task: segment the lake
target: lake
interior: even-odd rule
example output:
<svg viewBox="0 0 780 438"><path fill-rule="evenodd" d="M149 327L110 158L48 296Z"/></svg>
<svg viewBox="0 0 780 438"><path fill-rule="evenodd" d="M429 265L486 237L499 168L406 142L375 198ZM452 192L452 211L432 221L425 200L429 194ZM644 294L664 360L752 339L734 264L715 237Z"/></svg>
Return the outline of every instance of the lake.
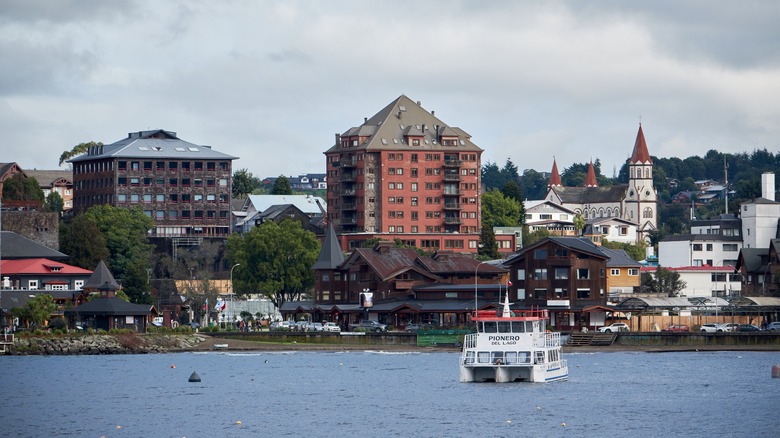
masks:
<svg viewBox="0 0 780 438"><path fill-rule="evenodd" d="M71 436L80 437L185 437L293 436L300 437L438 437L482 436L499 437L698 436L775 437L780 429L780 379L770 377L773 364L780 364L780 352L684 352L662 353L624 352L563 354L569 362L570 381L551 384L509 383L459 383L457 352L391 353L378 351L302 352L225 352L100 356L0 356L0 436L17 437ZM193 371L201 377L201 383L187 382Z"/></svg>

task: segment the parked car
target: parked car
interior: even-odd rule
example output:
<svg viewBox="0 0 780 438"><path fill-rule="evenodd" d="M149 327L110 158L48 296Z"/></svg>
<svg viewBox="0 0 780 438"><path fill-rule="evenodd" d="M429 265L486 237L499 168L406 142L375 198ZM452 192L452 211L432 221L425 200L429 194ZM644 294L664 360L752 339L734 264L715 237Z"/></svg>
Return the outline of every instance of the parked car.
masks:
<svg viewBox="0 0 780 438"><path fill-rule="evenodd" d="M355 324L349 324L350 330L361 329L365 331L376 332L387 332L387 325L379 323L379 322L371 320L364 320L359 323Z"/></svg>
<svg viewBox="0 0 780 438"><path fill-rule="evenodd" d="M760 332L761 330L760 328L755 325L751 324L740 324L737 331L740 332Z"/></svg>
<svg viewBox="0 0 780 438"><path fill-rule="evenodd" d="M324 322L322 325L322 331L327 332L341 332L341 328L334 322Z"/></svg>
<svg viewBox="0 0 780 438"><path fill-rule="evenodd" d="M725 333L726 332L734 332L738 331L738 328L739 324L733 323L725 323L720 325L724 328Z"/></svg>
<svg viewBox="0 0 780 438"><path fill-rule="evenodd" d="M613 323L608 326L602 327L599 328L599 331L603 333L608 333L624 331L630 331L630 329L627 324L623 323Z"/></svg>
<svg viewBox="0 0 780 438"><path fill-rule="evenodd" d="M278 322L273 322L270 326L270 330L274 331L277 330L291 330L291 323L288 321L280 321Z"/></svg>
<svg viewBox="0 0 780 438"><path fill-rule="evenodd" d="M415 333L421 330L429 330L433 329L433 326L429 324L425 324L411 323L413 324L408 324L405 328L405 332L410 333Z"/></svg>
<svg viewBox="0 0 780 438"><path fill-rule="evenodd" d="M311 323L309 327L308 328L309 330L317 332L323 331L323 324L319 322L314 322L316 323Z"/></svg>
<svg viewBox="0 0 780 438"><path fill-rule="evenodd" d="M702 332L714 333L717 332L724 332L725 328L720 324L712 323L709 323L701 325L700 330Z"/></svg>
<svg viewBox="0 0 780 438"><path fill-rule="evenodd" d="M689 332L689 326L685 325L678 324L674 325L670 325L666 328L661 331L665 332Z"/></svg>
<svg viewBox="0 0 780 438"><path fill-rule="evenodd" d="M772 332L776 331L780 331L780 321L776 321L768 324L766 328L767 331L772 331Z"/></svg>

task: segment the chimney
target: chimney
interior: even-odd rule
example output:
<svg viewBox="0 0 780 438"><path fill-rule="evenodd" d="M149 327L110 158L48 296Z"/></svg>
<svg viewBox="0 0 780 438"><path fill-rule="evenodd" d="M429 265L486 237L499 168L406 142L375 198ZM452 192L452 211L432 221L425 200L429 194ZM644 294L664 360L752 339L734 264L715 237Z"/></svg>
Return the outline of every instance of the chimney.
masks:
<svg viewBox="0 0 780 438"><path fill-rule="evenodd" d="M364 117L364 123L368 122L367 121L367 117Z"/></svg>
<svg viewBox="0 0 780 438"><path fill-rule="evenodd" d="M763 173L761 178L762 192L762 197L769 200L773 201L777 200L775 198L776 189L775 191L775 177L774 173L770 172Z"/></svg>
<svg viewBox="0 0 780 438"><path fill-rule="evenodd" d="M335 136L335 145L339 146L340 144L340 134L336 133Z"/></svg>

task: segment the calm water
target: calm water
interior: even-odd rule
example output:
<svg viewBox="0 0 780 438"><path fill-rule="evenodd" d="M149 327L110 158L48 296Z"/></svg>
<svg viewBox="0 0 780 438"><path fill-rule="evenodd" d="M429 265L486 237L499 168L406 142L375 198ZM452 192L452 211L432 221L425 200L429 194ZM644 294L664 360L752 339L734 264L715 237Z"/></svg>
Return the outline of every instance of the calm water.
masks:
<svg viewBox="0 0 780 438"><path fill-rule="evenodd" d="M0 357L0 435L12 437L230 437L234 436L359 437L527 436L538 437L752 436L767 437L780 435L780 379L771 379L771 365L780 363L780 352L619 353L565 354L570 366L570 381L552 384L459 384L457 353L307 352L273 353L184 353L157 355L36 357ZM202 383L187 382L193 370L201 376Z"/></svg>

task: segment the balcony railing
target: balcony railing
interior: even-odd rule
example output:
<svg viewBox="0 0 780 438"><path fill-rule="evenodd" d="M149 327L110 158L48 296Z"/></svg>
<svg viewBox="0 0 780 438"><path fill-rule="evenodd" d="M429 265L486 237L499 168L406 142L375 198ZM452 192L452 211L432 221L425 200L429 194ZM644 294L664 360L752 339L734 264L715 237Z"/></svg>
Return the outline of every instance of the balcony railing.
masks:
<svg viewBox="0 0 780 438"><path fill-rule="evenodd" d="M446 181L460 181L460 175L456 173L445 173L443 176L443 180Z"/></svg>
<svg viewBox="0 0 780 438"><path fill-rule="evenodd" d="M443 164L444 167L451 167L458 168L462 166L462 161L458 160L445 160Z"/></svg>
<svg viewBox="0 0 780 438"><path fill-rule="evenodd" d="M461 223L461 219L458 217L445 217L444 219L444 223L447 224L459 224Z"/></svg>
<svg viewBox="0 0 780 438"><path fill-rule="evenodd" d="M460 210L461 208L461 204L456 202L448 202L444 204L444 209L447 210Z"/></svg>

